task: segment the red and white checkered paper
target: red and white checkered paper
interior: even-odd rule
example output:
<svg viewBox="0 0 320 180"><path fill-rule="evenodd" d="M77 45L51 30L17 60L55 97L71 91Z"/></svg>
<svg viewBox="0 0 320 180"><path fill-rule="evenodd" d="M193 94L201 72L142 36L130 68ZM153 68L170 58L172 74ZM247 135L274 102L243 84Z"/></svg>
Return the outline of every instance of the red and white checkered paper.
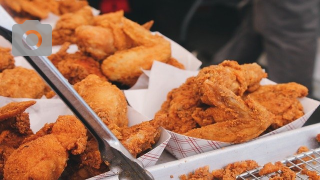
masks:
<svg viewBox="0 0 320 180"><path fill-rule="evenodd" d="M160 109L162 104L166 99L167 93L171 90L180 86L189 77L197 75L198 71L187 71L178 69L160 62L155 62L149 74L149 84L148 89L138 90L129 90L125 92L129 104L139 112L144 115L150 118L153 118L156 112ZM190 137L168 131L171 135L171 138L166 148L174 156L179 159L206 152L232 145L231 143L227 143L207 140ZM264 135L259 138L299 128L304 124L319 105L320 102L307 98L301 98L300 101L304 108L305 115L302 117L276 130ZM275 84L275 83L267 79L263 79L260 84ZM143 102L135 102L140 100Z"/></svg>

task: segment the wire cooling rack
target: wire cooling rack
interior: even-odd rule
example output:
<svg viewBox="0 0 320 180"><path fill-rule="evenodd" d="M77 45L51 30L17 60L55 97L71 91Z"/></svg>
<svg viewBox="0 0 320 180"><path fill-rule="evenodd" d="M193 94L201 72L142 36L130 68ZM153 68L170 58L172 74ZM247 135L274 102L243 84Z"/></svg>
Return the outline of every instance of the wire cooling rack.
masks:
<svg viewBox="0 0 320 180"><path fill-rule="evenodd" d="M288 158L280 162L283 164L296 172L296 179L307 180L310 178L302 173L303 168L304 169L308 169L308 170L317 172L318 175L320 175L320 148L316 148L318 149L311 150L307 152L296 155ZM261 176L259 175L259 171L263 168L261 167L258 168L253 170L251 170L237 176L236 180L266 180L272 177L273 176L281 173L281 171L279 171L269 174Z"/></svg>

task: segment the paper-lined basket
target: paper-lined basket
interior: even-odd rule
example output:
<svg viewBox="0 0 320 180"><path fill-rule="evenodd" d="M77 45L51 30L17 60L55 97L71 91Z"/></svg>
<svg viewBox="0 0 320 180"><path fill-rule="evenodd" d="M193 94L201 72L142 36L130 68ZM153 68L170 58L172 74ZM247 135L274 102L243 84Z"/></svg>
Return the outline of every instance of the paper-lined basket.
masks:
<svg viewBox="0 0 320 180"><path fill-rule="evenodd" d="M155 62L148 76L149 85L148 89L140 89L126 90L125 94L129 104L139 112L149 118L153 118L155 114L161 107L162 103L166 100L167 94L169 91L180 86L189 77L197 75L198 71L189 71L181 70L176 68L159 62ZM213 150L232 145L231 143L227 143L200 139L186 136L169 131L167 131L171 134L171 138L166 148L172 155L179 159ZM314 100L309 98L301 98L299 100L303 106L305 115L298 119L284 126L258 138L262 138L266 136L272 135L302 127L314 111L319 106L320 102ZM267 79L263 79L260 84L273 84L273 82ZM136 101L140 100L140 102Z"/></svg>

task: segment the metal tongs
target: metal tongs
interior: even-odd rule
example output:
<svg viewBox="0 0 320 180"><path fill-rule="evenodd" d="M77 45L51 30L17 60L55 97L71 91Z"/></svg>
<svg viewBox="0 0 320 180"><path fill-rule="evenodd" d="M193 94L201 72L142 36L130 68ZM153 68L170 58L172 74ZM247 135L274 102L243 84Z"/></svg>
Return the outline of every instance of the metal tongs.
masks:
<svg viewBox="0 0 320 180"><path fill-rule="evenodd" d="M40 75L55 92L81 121L96 139L99 145L99 150L103 161L108 164L111 171L119 175L119 179L146 180L150 180L154 178L143 166L141 162L132 156L129 152L120 142L87 104L53 65L46 56L24 56L25 58L30 64ZM3 25L0 21L0 35L12 43L12 32L6 28L1 26L8 26L7 24ZM3 17L10 18L0 5L0 16L1 21L7 21L3 19ZM23 44L32 50L36 49L36 46L29 46L26 42L26 36L22 40Z"/></svg>

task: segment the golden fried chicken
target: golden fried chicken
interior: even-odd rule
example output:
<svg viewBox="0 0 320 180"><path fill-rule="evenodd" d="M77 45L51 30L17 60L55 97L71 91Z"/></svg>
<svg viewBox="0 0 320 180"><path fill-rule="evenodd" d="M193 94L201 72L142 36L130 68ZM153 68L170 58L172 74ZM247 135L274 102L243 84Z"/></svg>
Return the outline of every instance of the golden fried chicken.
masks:
<svg viewBox="0 0 320 180"><path fill-rule="evenodd" d="M148 30L136 23L125 18L122 18L123 30L127 36L133 40L134 47L126 50L121 50L103 60L101 67L103 74L107 76L110 81L118 82L124 85L131 86L135 84L138 78L142 73L142 69L150 69L154 61L167 62L171 55L171 47L170 42L163 37L159 35L154 35Z"/></svg>
<svg viewBox="0 0 320 180"><path fill-rule="evenodd" d="M4 179L58 179L61 175L66 166L67 161L69 156L68 152L75 154L80 154L84 152L87 141L87 137L86 135L87 131L83 124L74 116L70 115L59 116L56 123L48 124L45 126L38 132L34 135L24 140L24 142L18 149L14 150L5 163L4 170Z"/></svg>
<svg viewBox="0 0 320 180"><path fill-rule="evenodd" d="M114 45L115 41L114 43L113 33L111 29L98 26L96 26L85 25L77 28L75 32L75 35L77 39L77 44L80 50L88 54L94 58L98 60L101 60L112 54L117 51L116 47Z"/></svg>
<svg viewBox="0 0 320 180"><path fill-rule="evenodd" d="M28 69L21 67L17 67L13 69L7 69L0 73L0 96L10 97L15 98L30 98L37 99L41 98L45 94L47 90L47 86L46 84L40 76L33 70Z"/></svg>
<svg viewBox="0 0 320 180"><path fill-rule="evenodd" d="M212 171L213 179L218 180L229 180L236 179L237 176L247 171L249 171L258 167L258 163L256 161L250 160L244 160L246 161L242 161L229 164L224 168L219 170Z"/></svg>
<svg viewBox="0 0 320 180"><path fill-rule="evenodd" d="M60 14L70 13L75 12L81 9L86 6L88 6L88 4L87 0L65 0L61 1L58 1L59 5L59 10Z"/></svg>
<svg viewBox="0 0 320 180"><path fill-rule="evenodd" d="M32 130L30 128L30 124L29 117L28 113L23 112L28 108L33 105L36 101L26 101L24 102L13 102L6 105L0 108L0 179L3 179L3 171L4 165L7 160L13 151L19 147L22 144L23 140L33 134Z"/></svg>
<svg viewBox="0 0 320 180"><path fill-rule="evenodd" d="M258 87L260 80L268 75L256 64L250 64L240 65L235 61L225 61L218 65L213 65L200 70L197 76L188 78L184 84L168 93L166 101L162 104L161 108L154 117L155 121L168 130L180 133L185 133L192 129L196 128L198 126L205 126L213 123L240 118L242 118L249 113L245 111L249 108L243 102L238 104L239 98L237 97L237 101L232 101L232 97L243 94L246 91L252 90ZM217 98L213 98L207 94L209 93L213 93L205 82L218 85L221 88L228 89L232 95L228 101L231 107L224 102Z"/></svg>
<svg viewBox="0 0 320 180"><path fill-rule="evenodd" d="M184 174L184 175L179 176L179 179L182 180L212 180L213 178L212 172L211 174L209 171L209 166L204 166L206 167L203 167L196 169L194 173L190 173L187 175Z"/></svg>
<svg viewBox="0 0 320 180"><path fill-rule="evenodd" d="M0 47L0 74L3 70L7 69L11 69L15 67L15 62L13 57L10 52L12 50L8 48L4 48Z"/></svg>
<svg viewBox="0 0 320 180"><path fill-rule="evenodd" d="M129 127L124 128L120 131L122 131L122 136L121 143L128 149L131 154L135 157L140 153L152 148L152 145L156 143L160 137L160 132L159 128L152 126L149 121L146 121L139 124Z"/></svg>
<svg viewBox="0 0 320 180"><path fill-rule="evenodd" d="M82 81L75 84L74 88L92 109L118 138L119 135L118 128L124 127L128 127L127 108L127 104L126 99L122 91L114 85L102 79L95 75L89 75Z"/></svg>
<svg viewBox="0 0 320 180"><path fill-rule="evenodd" d="M56 24L52 32L52 44L55 45L60 45L66 42L76 43L77 39L75 36L75 29L80 26L83 25L87 25L91 24L93 19L93 15L91 9L91 7L87 6L73 13L69 13L62 15Z"/></svg>
<svg viewBox="0 0 320 180"><path fill-rule="evenodd" d="M107 80L105 76L102 73L100 69L100 64L92 58L87 56L80 52L77 52L73 54L69 54L66 52L69 47L70 43L64 43L61 49L55 54L53 54L48 57L55 66L59 71L68 81L72 85L78 82L79 82L91 74L94 74L105 80Z"/></svg>
<svg viewBox="0 0 320 180"><path fill-rule="evenodd" d="M206 98L208 101L216 103L218 108L226 106L236 113L234 119L219 122L199 128L188 131L185 135L188 136L204 139L224 142L237 143L241 143L252 139L257 137L267 129L271 125L272 121L273 114L268 111L262 106L260 104L249 98L243 101L240 96L236 96L232 91L224 87L207 80L204 84L204 90Z"/></svg>
<svg viewBox="0 0 320 180"><path fill-rule="evenodd" d="M276 162L275 164L269 163L265 164L261 170L260 169L259 174L260 176L276 172L281 172L274 175L272 176L271 180L284 179L295 179L296 177L296 173L293 171L288 167L287 167L280 162Z"/></svg>
<svg viewBox="0 0 320 180"><path fill-rule="evenodd" d="M48 17L49 12L56 13L54 14L59 14L59 4L57 1L53 0L3 0L2 4L9 12L13 17L17 17L20 21L17 23L23 23L24 21L29 19L38 20L43 19Z"/></svg>
<svg viewBox="0 0 320 180"><path fill-rule="evenodd" d="M274 123L272 125L273 129L276 129L285 125L299 118L304 115L303 107L297 98L301 98L307 96L309 90L305 86L292 82L290 83L271 85L267 85L261 86L255 91L248 94L247 96L253 99L259 103L263 106L269 111L275 115Z"/></svg>
<svg viewBox="0 0 320 180"><path fill-rule="evenodd" d="M168 64L177 68L181 69L185 69L184 65L181 63L176 59L172 57L170 58L169 59L166 63L167 64Z"/></svg>
<svg viewBox="0 0 320 180"><path fill-rule="evenodd" d="M4 166L4 179L18 179L16 180L27 179L41 180L44 179L58 179L66 166L66 162L68 158L68 154L66 149L59 142L54 135L50 134L29 142L22 145L10 155Z"/></svg>

